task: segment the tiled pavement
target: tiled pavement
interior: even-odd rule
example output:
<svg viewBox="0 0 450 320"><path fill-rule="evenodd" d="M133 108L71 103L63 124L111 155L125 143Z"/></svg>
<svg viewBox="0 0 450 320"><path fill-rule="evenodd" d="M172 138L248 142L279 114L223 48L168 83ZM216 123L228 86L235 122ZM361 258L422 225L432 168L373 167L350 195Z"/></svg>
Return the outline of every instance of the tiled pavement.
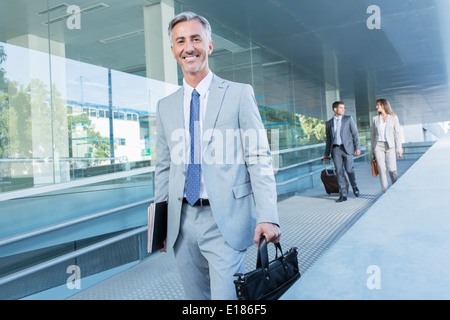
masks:
<svg viewBox="0 0 450 320"><path fill-rule="evenodd" d="M368 209L381 195L379 179L371 177L371 168L369 163L359 163L355 168L358 185L361 193L360 198L355 198L350 191L348 201L340 203L335 202L337 195L328 195L322 184L316 187L281 201L278 204L279 213L282 232L281 244L284 251L293 246L299 247L299 267L303 275ZM67 299L75 300L184 300L184 294L180 278L176 269L173 253L158 253L129 269L88 288ZM249 271L254 268L256 259L256 247L250 247L246 259L246 266ZM400 177L416 160L400 160L398 164L398 173ZM271 257L274 250L271 245Z"/></svg>

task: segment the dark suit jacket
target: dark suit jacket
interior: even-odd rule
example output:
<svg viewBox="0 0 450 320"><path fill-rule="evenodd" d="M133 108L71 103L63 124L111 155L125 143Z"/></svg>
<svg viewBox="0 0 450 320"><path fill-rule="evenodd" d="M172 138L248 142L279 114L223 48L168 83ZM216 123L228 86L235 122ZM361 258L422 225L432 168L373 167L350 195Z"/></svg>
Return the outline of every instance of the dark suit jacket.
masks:
<svg viewBox="0 0 450 320"><path fill-rule="evenodd" d="M345 115L342 116L341 131L341 137L342 143L344 147L344 151L349 155L354 154L355 150L361 150L359 136L356 125L351 116ZM334 139L334 117L326 122L326 145L325 152L324 156L330 157L330 154Z"/></svg>

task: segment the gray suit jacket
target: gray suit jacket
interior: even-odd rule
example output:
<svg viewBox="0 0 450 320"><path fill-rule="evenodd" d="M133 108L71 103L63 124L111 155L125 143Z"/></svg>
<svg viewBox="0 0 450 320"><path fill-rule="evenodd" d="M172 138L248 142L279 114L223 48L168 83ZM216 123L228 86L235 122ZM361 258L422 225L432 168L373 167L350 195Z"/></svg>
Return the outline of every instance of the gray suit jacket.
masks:
<svg viewBox="0 0 450 320"><path fill-rule="evenodd" d="M389 148L396 148L397 152L402 151L401 135L400 130L400 124L397 115L389 115L386 120L386 137L387 143ZM377 144L379 137L379 122L380 116L376 114L373 118L371 129L372 153L373 153Z"/></svg>
<svg viewBox="0 0 450 320"><path fill-rule="evenodd" d="M269 222L279 224L277 209L277 194L272 165L272 160L267 138L256 103L252 87L249 85L226 81L214 75L210 88L203 128L202 141L202 173L212 212L219 228L226 241L236 250L242 250L252 245L256 223ZM186 172L186 162L184 156L185 139L183 101L183 87L173 94L159 101L157 108L157 161L155 175L155 202L168 200L168 220L167 249L172 248L178 236Z"/></svg>
<svg viewBox="0 0 450 320"><path fill-rule="evenodd" d="M347 115L342 115L341 132L341 140L344 147L345 152L350 155L354 154L355 150L361 150L358 131L356 125L351 116ZM333 144L334 138L334 117L326 122L326 146L324 155L329 156L331 152L331 148Z"/></svg>

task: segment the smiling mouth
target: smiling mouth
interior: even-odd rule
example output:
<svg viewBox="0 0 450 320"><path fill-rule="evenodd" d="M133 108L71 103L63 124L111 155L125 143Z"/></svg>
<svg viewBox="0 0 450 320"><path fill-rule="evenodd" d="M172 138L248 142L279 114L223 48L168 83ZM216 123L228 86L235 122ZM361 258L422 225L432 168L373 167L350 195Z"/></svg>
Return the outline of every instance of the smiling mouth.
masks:
<svg viewBox="0 0 450 320"><path fill-rule="evenodd" d="M192 61L197 59L199 57L196 55L194 56L188 56L182 58L187 61Z"/></svg>

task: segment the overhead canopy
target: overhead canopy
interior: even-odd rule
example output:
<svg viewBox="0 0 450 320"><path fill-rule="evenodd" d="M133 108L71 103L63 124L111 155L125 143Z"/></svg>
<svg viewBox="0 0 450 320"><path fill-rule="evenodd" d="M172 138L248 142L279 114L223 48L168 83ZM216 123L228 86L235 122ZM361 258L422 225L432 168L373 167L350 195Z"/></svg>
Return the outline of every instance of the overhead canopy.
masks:
<svg viewBox="0 0 450 320"><path fill-rule="evenodd" d="M361 81L361 75L375 79L375 97L389 99L402 120L402 124L432 123L450 120L450 85L448 76L450 69L450 2L446 0L379 0L375 1L363 0L341 0L337 1L323 0L306 1L292 0L230 0L224 1L180 0L187 6L237 33L247 36L255 43L270 49L279 55L320 77L344 91L355 92L356 82ZM338 66L337 77L327 76L327 60L331 53L335 56Z"/></svg>

